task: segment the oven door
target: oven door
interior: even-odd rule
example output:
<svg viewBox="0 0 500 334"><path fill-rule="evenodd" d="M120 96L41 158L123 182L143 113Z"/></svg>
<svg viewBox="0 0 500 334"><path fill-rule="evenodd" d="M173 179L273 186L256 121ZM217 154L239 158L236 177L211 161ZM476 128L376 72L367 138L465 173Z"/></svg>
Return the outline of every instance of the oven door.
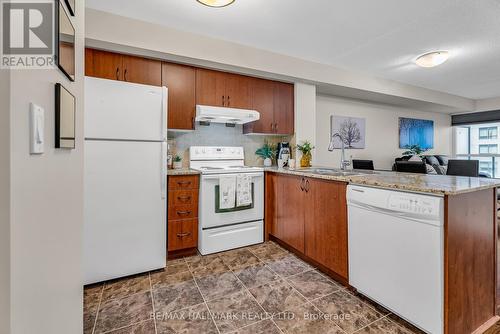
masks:
<svg viewBox="0 0 500 334"><path fill-rule="evenodd" d="M264 213L264 172L256 173L244 173L251 177L252 189L252 196L253 200L251 205L243 207L236 207L233 209L219 209L219 176L235 175L231 174L202 175L200 189L199 214L200 224L203 229L253 221L262 220Z"/></svg>

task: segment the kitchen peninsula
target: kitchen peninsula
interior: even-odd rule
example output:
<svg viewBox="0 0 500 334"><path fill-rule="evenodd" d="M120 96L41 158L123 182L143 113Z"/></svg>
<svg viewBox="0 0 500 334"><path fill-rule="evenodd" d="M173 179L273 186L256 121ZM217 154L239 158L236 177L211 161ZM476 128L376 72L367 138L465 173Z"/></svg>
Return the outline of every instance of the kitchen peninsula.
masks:
<svg viewBox="0 0 500 334"><path fill-rule="evenodd" d="M387 276L395 290L411 283L423 287L435 278L437 293L429 294L433 302L413 304L425 304L421 308L437 307L438 330L420 327L434 333L472 333L482 326L491 325L496 319L496 249L497 239L496 204L498 180L479 178L362 171L344 171L322 168L298 169L294 170L270 168L266 170L266 237L277 242L338 280L354 288L358 288L357 277L361 273L375 282L379 278L383 281L387 274L379 270L400 253L415 255L415 263L401 263L402 267L409 266L410 270L435 264L434 271L414 272L423 279L416 281L397 272ZM358 216L351 212L351 204L355 195L366 191L377 194L372 202L382 202L380 206L403 208L402 213L386 209L383 219L365 219L364 240L354 243L352 239L357 227L354 223ZM380 297L376 301L416 324L419 313L407 311L413 306L411 296L421 298L412 291L399 302L379 293L386 290L368 287L362 290L374 293L368 297ZM382 220L380 227L399 230L403 223L409 225L419 220L417 213L432 213L436 216L436 227L429 224L420 224L422 230L414 229L412 233L394 238L392 230L370 230L370 223ZM363 257L377 261L377 266L356 267L356 247L363 247ZM436 248L419 250L417 255L411 248L421 241L425 246L434 235ZM378 247L393 244L402 246L384 254L374 254ZM407 220L392 219L391 213L397 214ZM420 234L423 229L432 230L432 234ZM366 210L371 214L376 211L373 205ZM365 245L372 242L375 246L371 249ZM381 286L390 282L376 282ZM388 201L381 200L387 194ZM398 202L393 201L394 196L398 197ZM408 314L416 316L413 320Z"/></svg>

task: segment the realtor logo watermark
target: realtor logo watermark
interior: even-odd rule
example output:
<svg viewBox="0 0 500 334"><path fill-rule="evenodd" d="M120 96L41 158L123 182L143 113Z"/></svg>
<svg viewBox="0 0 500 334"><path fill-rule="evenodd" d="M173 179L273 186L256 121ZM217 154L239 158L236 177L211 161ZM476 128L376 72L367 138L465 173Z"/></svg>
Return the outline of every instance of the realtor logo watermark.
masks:
<svg viewBox="0 0 500 334"><path fill-rule="evenodd" d="M2 33L1 62L0 67L4 68L19 69L43 69L54 68L55 63L54 48L54 1L27 1L1 0Z"/></svg>

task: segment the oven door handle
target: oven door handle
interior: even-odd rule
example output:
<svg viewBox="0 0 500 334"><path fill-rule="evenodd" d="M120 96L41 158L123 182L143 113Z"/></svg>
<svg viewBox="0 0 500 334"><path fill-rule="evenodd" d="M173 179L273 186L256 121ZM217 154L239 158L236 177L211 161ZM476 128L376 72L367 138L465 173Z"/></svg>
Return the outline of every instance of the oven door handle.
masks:
<svg viewBox="0 0 500 334"><path fill-rule="evenodd" d="M203 174L202 179L207 180L219 179L222 176L227 176L240 174L241 173L235 173L231 174L220 174L208 175L204 175ZM251 177L263 177L263 173L242 173L242 174L247 175Z"/></svg>

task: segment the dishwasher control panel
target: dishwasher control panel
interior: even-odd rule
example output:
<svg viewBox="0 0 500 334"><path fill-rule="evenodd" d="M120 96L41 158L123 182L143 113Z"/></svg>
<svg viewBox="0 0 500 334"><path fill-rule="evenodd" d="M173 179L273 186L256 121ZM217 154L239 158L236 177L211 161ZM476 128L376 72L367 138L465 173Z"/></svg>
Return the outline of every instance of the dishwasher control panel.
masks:
<svg viewBox="0 0 500 334"><path fill-rule="evenodd" d="M402 193L392 193L388 199L388 208L392 210L403 212L416 214L431 215L431 216L438 215L440 210L440 202L439 198L437 198L426 196L418 196Z"/></svg>

